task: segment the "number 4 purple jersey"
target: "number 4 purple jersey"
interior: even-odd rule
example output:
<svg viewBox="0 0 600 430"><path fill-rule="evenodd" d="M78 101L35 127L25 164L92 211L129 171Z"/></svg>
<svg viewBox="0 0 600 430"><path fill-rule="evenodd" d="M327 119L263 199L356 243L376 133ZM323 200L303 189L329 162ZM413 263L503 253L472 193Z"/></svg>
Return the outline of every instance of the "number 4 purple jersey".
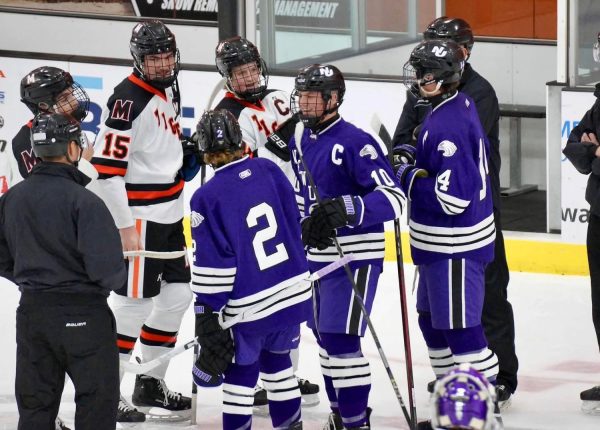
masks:
<svg viewBox="0 0 600 430"><path fill-rule="evenodd" d="M410 195L411 205L409 224L411 252L415 264L425 264L444 259L468 258L486 263L493 260L495 231L488 163L489 144L480 122L474 102L466 95L458 92L435 107L425 120L417 141L416 166L427 170L429 177L415 179Z"/></svg>
<svg viewBox="0 0 600 430"><path fill-rule="evenodd" d="M310 284L302 281L309 276L307 262L302 243L296 203L293 188L281 170L272 162L265 159L246 157L216 169L214 178L196 191L191 200L191 226L194 249L194 259L192 269L192 290L196 293L198 302L210 305L213 309L222 311L225 321L247 310L242 323L236 325L237 330L248 332L269 332L305 321L309 315L311 292ZM268 306L255 306L268 299ZM271 298L276 294L278 298L274 302Z"/></svg>

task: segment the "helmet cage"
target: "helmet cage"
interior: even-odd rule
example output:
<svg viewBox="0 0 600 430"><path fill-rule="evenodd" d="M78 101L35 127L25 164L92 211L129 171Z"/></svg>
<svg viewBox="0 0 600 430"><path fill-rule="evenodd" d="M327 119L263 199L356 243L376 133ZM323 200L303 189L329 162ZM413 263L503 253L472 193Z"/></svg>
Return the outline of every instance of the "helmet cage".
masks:
<svg viewBox="0 0 600 430"><path fill-rule="evenodd" d="M414 48L409 59L405 64L403 68L404 83L407 88L414 92L415 88L423 86L432 83L437 83L437 89L444 84L456 83L460 81L464 67L464 56L458 45L452 41L431 40L422 42Z"/></svg>
<svg viewBox="0 0 600 430"><path fill-rule="evenodd" d="M467 363L463 363L457 368L452 370L436 382L431 403L431 423L433 428L456 428L475 430L493 430L495 423L494 410L496 397L494 388L484 376Z"/></svg>
<svg viewBox="0 0 600 430"><path fill-rule="evenodd" d="M219 110L213 110L205 111L198 123L196 128L200 150L206 153L228 152L232 152L244 149L244 144L242 140L242 133L237 120L233 114L226 110L223 109Z"/></svg>
<svg viewBox="0 0 600 430"><path fill-rule="evenodd" d="M293 114L297 114L306 127L313 129L320 123L325 116L338 110L343 101L345 93L345 82L342 73L335 66L329 65L313 64L302 69L295 80L295 88L291 95L290 106ZM316 117L302 112L300 101L300 92L320 92L323 101L324 109L322 113ZM327 107L328 103L332 96L333 91L337 91L337 103L333 106Z"/></svg>
<svg viewBox="0 0 600 430"><path fill-rule="evenodd" d="M216 49L215 62L217 68L219 72L226 80L227 89L238 97L253 103L263 98L268 88L268 69L265 62L261 57L255 45L246 39L238 36L233 38L227 39L219 43ZM258 82L254 88L247 89L244 91L239 91L234 88L237 78L233 76L233 68L251 63L255 63L259 70Z"/></svg>
<svg viewBox="0 0 600 430"><path fill-rule="evenodd" d="M81 137L82 135L80 124L74 117L67 115L56 113L48 113L44 112L37 115L32 122L31 135L31 145L36 156L40 158L68 156L68 145L71 141L75 141L80 148L83 148Z"/></svg>
<svg viewBox="0 0 600 430"><path fill-rule="evenodd" d="M76 82L75 82L70 74L64 70L52 67L41 67L31 72L22 79L20 91L21 95L21 101L35 114L43 112L56 112L71 115L80 122L88 115L90 101L89 97L85 90Z"/></svg>
<svg viewBox="0 0 600 430"><path fill-rule="evenodd" d="M164 89L172 86L176 79L180 70L180 55L176 43L175 35L159 20L150 20L138 24L134 27L130 41L130 51L134 61L134 67L143 79L158 88ZM146 56L159 54L172 53L174 57L174 64L169 75L164 77L150 76L146 67Z"/></svg>

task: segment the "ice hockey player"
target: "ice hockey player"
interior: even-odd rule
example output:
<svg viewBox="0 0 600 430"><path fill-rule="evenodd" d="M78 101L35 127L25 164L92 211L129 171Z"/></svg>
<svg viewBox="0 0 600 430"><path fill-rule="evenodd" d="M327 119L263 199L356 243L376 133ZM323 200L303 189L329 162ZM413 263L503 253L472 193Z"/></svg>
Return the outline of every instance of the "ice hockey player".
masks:
<svg viewBox="0 0 600 430"><path fill-rule="evenodd" d="M297 118L292 116L289 104L289 94L281 90L268 89L268 70L255 45L247 39L238 36L221 41L216 48L216 63L219 73L226 78L226 84L228 91L222 100L217 104L216 109L226 109L233 113L240 125L244 141L251 152L257 156L270 159L280 166L292 184L296 181L290 162L288 143L293 134ZM312 388L319 389L316 385Z"/></svg>
<svg viewBox="0 0 600 430"><path fill-rule="evenodd" d="M93 162L99 173L98 181L107 205L119 230L124 250L176 251L185 249L182 221L184 176L189 179L193 176L181 171L182 165L187 166L180 140L179 109L180 100L177 82L179 67L179 53L173 33L159 20L151 20L137 24L132 31L130 48L134 61L134 72L116 86L103 112ZM150 361L174 347L182 318L191 301L190 272L185 258L166 260L136 257L127 262L128 282L111 297L111 305L117 320L118 344L122 359L128 360L139 336L143 361ZM160 366L147 375L137 375L132 400L134 405L147 408L158 407L172 411L171 419L186 418L191 407L191 399L169 390L164 381L168 363ZM119 408L119 422L139 422L145 419L144 414L131 407L122 396Z"/></svg>
<svg viewBox="0 0 600 430"><path fill-rule="evenodd" d="M89 105L89 96L79 84L75 82L70 74L62 69L50 66L43 66L33 70L23 77L20 84L21 101L36 115L41 112L55 112L69 115L80 122L87 116ZM12 141L10 163L11 161L11 186L19 182L28 176L39 159L34 155L30 138L32 120L23 125ZM97 179L97 172L89 162L93 155L93 149L82 132L82 143L84 150L83 155L78 165L78 169L92 180Z"/></svg>
<svg viewBox="0 0 600 430"><path fill-rule="evenodd" d="M485 265L494 258L495 228L488 170L488 142L480 122L472 99L457 91L465 59L463 51L454 41L433 40L422 42L414 48L404 68L405 80L409 85L416 83L421 96L431 102L432 110L425 118L417 140L415 165L408 163L398 165L397 177L405 194L411 202L409 226L411 237L411 252L414 263L418 266L419 280L417 294L417 310L419 314L419 324L428 348L432 368L438 378L455 365L470 363L493 383L498 371L497 357L489 348L480 322L483 303Z"/></svg>
<svg viewBox="0 0 600 430"><path fill-rule="evenodd" d="M296 78L291 104L293 113L298 114L305 127L301 142L291 141L292 164L300 185L303 242L308 248L309 268L314 271L339 258L331 239L336 236L344 253L354 254L355 260L349 265L367 310L371 311L384 256L384 222L400 216L405 199L398 186L390 166L378 143L368 134L341 118L337 110L344 99L345 85L342 73L333 65L313 64L300 70ZM355 297L352 286L344 271L339 271L320 281L314 290L317 310L307 324L314 332L320 347L321 366L331 410L325 429L370 429L368 401L371 384L369 365L361 350L361 337L365 334L366 324ZM309 171L314 179L315 190L308 179ZM300 145L306 167L302 162L298 149ZM317 202L315 191L321 199Z"/></svg>
<svg viewBox="0 0 600 430"><path fill-rule="evenodd" d="M192 288L195 293L196 335L201 346L200 355L193 371L194 379L199 385L212 385L224 375L223 398L223 430L251 429L254 390L259 374L268 393L269 408L273 429L302 429L299 387L295 377L289 353L299 342L300 324L310 316L312 294L310 284L304 280L308 275L308 267L302 242L294 191L281 170L269 160L245 157L241 131L234 116L226 110L205 111L197 126L198 141L206 162L215 169L215 176L195 192L190 203L194 255L192 271ZM223 329L219 324L244 313L248 314L230 330Z"/></svg>
<svg viewBox="0 0 600 430"><path fill-rule="evenodd" d="M81 131L78 120L58 113L41 113L31 123L31 140L35 156L42 160L34 166L28 179L12 187L0 200L0 275L18 284L21 295L17 316L17 348L15 394L19 411L19 430L44 430L67 429L57 417L67 373L75 386L75 427L79 430L111 430L115 429L119 392L119 366L114 317L107 303L109 292L120 287L126 278L126 274L120 240L112 218L104 203L84 186L90 180L75 167L82 156Z"/></svg>
<svg viewBox="0 0 600 430"><path fill-rule="evenodd" d="M297 117L292 117L289 104L290 94L280 90L268 89L268 70L255 45L246 39L238 36L224 40L217 45L216 52L216 63L219 73L226 78L228 91L225 96L218 104L216 109L226 109L236 117L242 131L243 139L250 151L256 156L269 159L277 164L284 172L293 185L297 181L291 166L288 144L293 135ZM319 386L304 379L298 378L304 406L313 406L319 403ZM258 386L255 395L255 406L267 405L266 391ZM297 371L299 354L297 347L291 351L294 368Z"/></svg>
<svg viewBox="0 0 600 430"><path fill-rule="evenodd" d="M418 430L500 430L501 426L496 419L494 413L496 399L495 388L484 376L466 362L451 370L439 380L436 381L430 402L432 422L419 423Z"/></svg>
<svg viewBox="0 0 600 430"><path fill-rule="evenodd" d="M487 265L485 271L485 293L482 316L483 327L491 350L497 355L499 366L496 389L500 409L504 409L510 406L511 398L517 387L518 360L515 349L515 332L512 306L508 300L507 290L510 277L506 257L500 218L500 180L499 175L501 163L499 144L499 104L494 89L486 79L476 72L468 61L474 44L473 32L469 24L463 18L441 17L431 22L424 32L424 40L452 40L459 44L466 55L464 70L457 90L467 95L474 101L481 123L490 145L489 164L489 173L495 220L496 234L494 253L494 260ZM414 153L414 141L415 131L431 108L427 99L418 97L418 89L414 88L407 92L407 99L394 136L393 143L399 151L408 150ZM433 388L432 382L428 388Z"/></svg>
<svg viewBox="0 0 600 430"><path fill-rule="evenodd" d="M585 114L578 124L571 132L563 152L580 174L589 175L586 188L585 197L586 201L590 206L590 213L587 230L587 253L591 285L592 318L597 339L598 346L600 346L600 227L600 145L598 136L600 132L600 82L595 87L594 95L597 99L593 105ZM581 408L584 413L596 415L600 414L600 384L579 393L582 404ZM600 62L600 33L598 33L597 39L593 46L593 56L595 62Z"/></svg>

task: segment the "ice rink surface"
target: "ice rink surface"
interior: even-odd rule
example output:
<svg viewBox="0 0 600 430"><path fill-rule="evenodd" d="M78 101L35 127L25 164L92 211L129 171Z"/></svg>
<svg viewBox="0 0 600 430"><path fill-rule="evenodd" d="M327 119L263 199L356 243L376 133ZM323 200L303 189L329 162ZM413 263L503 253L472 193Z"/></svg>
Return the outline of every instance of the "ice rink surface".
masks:
<svg viewBox="0 0 600 430"><path fill-rule="evenodd" d="M506 430L594 430L600 428L600 416L588 416L580 412L579 392L600 383L600 359L591 320L589 281L588 277L544 275L521 273L512 273L508 296L514 307L516 326L516 345L520 361L519 386L511 407L503 415ZM408 402L402 333L398 282L395 263L386 263L379 287L373 315L374 324L402 393L404 401ZM0 329L7 339L3 350L0 377L0 430L16 429L18 416L13 394L15 359L15 311L19 297L17 287L0 278L1 295ZM408 429L399 406L371 337L366 336L363 349L370 360L373 378L370 405L373 409L372 428L377 430ZM414 268L409 265L406 269L409 294L410 327L413 356L418 418L427 418L429 414L427 384L433 377L428 361L426 348L417 325L414 298L411 292ZM150 423L139 424L132 427L141 430L173 428L221 429L220 403L222 398L220 389L200 389L198 395L197 426L190 426L189 422L169 425ZM301 346L299 376L321 384L317 345L310 331L304 330ZM166 379L171 389L190 395L192 355L189 351L172 360ZM322 390L320 406L303 409L304 428L310 430L321 429L329 411L326 396ZM73 428L73 388L69 381L65 388L60 416ZM179 337L179 343L192 339L194 322L191 307L185 318ZM256 416L253 422L254 429L272 429L269 418ZM130 397L133 387L133 376L127 375L123 384L123 393Z"/></svg>

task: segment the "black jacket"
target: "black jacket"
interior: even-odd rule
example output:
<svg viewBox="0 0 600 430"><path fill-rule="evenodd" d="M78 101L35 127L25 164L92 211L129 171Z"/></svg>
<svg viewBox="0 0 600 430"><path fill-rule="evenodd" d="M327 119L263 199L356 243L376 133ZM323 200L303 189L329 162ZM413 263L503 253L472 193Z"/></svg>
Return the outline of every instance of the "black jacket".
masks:
<svg viewBox="0 0 600 430"><path fill-rule="evenodd" d="M127 280L120 238L112 217L103 201L83 186L90 180L74 167L68 164L41 162L34 167L28 179L16 185L0 198L0 275L15 282L23 292L83 293L107 296L111 290L122 287Z"/></svg>
<svg viewBox="0 0 600 430"><path fill-rule="evenodd" d="M590 204L590 209L593 214L600 216L600 159L595 156L597 146L590 144L582 143L581 138L582 134L592 132L600 139L600 82L596 87L594 94L597 98L592 108L587 111L576 127L574 127L570 134L563 153L580 173L584 174L589 176L585 194L586 201Z"/></svg>
<svg viewBox="0 0 600 430"><path fill-rule="evenodd" d="M499 144L499 108L498 101L495 91L489 82L475 71L470 64L466 62L458 90L472 98L475 103L481 123L490 143L490 177L494 207L497 211L500 207L500 180L499 175L501 164ZM392 145L411 144L413 131L417 125L423 121L429 110L416 108L417 98L408 90L406 101L392 140Z"/></svg>

